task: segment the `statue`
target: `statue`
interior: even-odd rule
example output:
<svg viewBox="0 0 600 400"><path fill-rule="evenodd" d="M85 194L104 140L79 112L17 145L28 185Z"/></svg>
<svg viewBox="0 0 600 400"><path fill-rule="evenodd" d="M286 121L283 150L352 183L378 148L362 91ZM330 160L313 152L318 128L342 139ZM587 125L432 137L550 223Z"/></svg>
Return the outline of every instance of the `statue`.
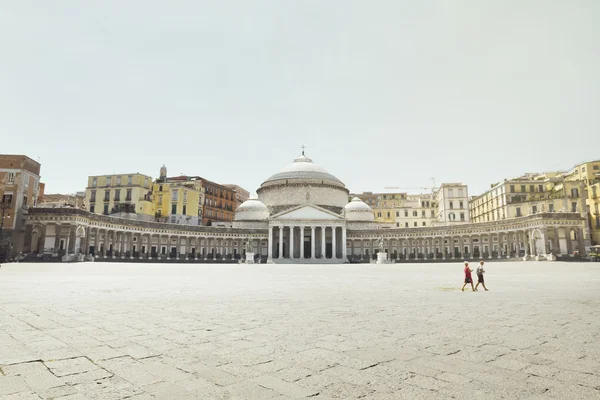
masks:
<svg viewBox="0 0 600 400"><path fill-rule="evenodd" d="M245 247L246 253L250 253L254 250L253 249L252 243L250 238L248 238L246 242L246 246Z"/></svg>
<svg viewBox="0 0 600 400"><path fill-rule="evenodd" d="M384 249L384 241L383 237L380 237L377 241L377 246L381 253Z"/></svg>

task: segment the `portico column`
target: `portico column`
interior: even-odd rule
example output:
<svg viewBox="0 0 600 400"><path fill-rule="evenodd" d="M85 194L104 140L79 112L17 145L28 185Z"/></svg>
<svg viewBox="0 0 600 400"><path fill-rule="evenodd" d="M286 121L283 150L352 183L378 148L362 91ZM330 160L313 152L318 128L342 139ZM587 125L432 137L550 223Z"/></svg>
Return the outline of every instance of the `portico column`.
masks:
<svg viewBox="0 0 600 400"><path fill-rule="evenodd" d="M513 233L512 232L508 232L507 235L507 258L511 258L512 248L512 237Z"/></svg>
<svg viewBox="0 0 600 400"><path fill-rule="evenodd" d="M577 229L578 243L578 248L579 254L580 256L585 255L585 248L584 233L582 228L581 227Z"/></svg>
<svg viewBox="0 0 600 400"><path fill-rule="evenodd" d="M303 259L305 258L304 251L304 226L301 226L300 229L300 258Z"/></svg>
<svg viewBox="0 0 600 400"><path fill-rule="evenodd" d="M332 259L337 259L336 236L336 226L333 226L332 229Z"/></svg>
<svg viewBox="0 0 600 400"><path fill-rule="evenodd" d="M283 259L283 226L279 226L279 253L278 257L279 259Z"/></svg>
<svg viewBox="0 0 600 400"><path fill-rule="evenodd" d="M294 259L294 227L293 225L289 227L290 231L289 238L290 245L289 246L289 257L290 259Z"/></svg>
<svg viewBox="0 0 600 400"><path fill-rule="evenodd" d="M493 257L493 240L491 232L489 235L488 233L488 250L489 248L488 255L488 259L492 259ZM499 239L498 240L499 242Z"/></svg>
<svg viewBox="0 0 600 400"><path fill-rule="evenodd" d="M315 226L311 226L311 259L315 259L316 258L315 249Z"/></svg>
<svg viewBox="0 0 600 400"><path fill-rule="evenodd" d="M126 245L127 234L126 232L122 232L121 235L121 251L120 255L122 259L123 258L125 257L126 249L127 243Z"/></svg>
<svg viewBox="0 0 600 400"><path fill-rule="evenodd" d="M342 256L343 262L346 262L347 256L347 235L346 228L344 225L342 228Z"/></svg>
<svg viewBox="0 0 600 400"><path fill-rule="evenodd" d="M321 254L320 258L323 259L327 258L326 257L326 226L322 226L321 229Z"/></svg>
<svg viewBox="0 0 600 400"><path fill-rule="evenodd" d="M554 255L561 253L560 246L558 230L559 229L555 226L553 229L554 239L552 243L553 247L552 252Z"/></svg>
<svg viewBox="0 0 600 400"><path fill-rule="evenodd" d="M570 227L568 228L564 228L565 230L567 246L567 251L569 256L573 253L571 237L571 229Z"/></svg>
<svg viewBox="0 0 600 400"><path fill-rule="evenodd" d="M267 249L267 260L268 262L272 261L273 247L273 227L269 226L268 240Z"/></svg>

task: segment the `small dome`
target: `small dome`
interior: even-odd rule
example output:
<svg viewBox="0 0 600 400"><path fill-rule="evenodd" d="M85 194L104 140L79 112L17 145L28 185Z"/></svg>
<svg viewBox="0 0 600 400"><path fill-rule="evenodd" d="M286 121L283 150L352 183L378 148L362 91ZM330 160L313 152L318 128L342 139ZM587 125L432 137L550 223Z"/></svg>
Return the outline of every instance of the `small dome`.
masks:
<svg viewBox="0 0 600 400"><path fill-rule="evenodd" d="M240 205L235 211L235 216L234 220L239 221L244 220L248 221L249 220L257 221L255 220L263 220L268 218L270 214L268 207L260 201L256 199L249 199Z"/></svg>
<svg viewBox="0 0 600 400"><path fill-rule="evenodd" d="M370 206L365 203L359 198L355 196L351 202L347 204L344 208L346 217L348 221L375 221L374 213Z"/></svg>

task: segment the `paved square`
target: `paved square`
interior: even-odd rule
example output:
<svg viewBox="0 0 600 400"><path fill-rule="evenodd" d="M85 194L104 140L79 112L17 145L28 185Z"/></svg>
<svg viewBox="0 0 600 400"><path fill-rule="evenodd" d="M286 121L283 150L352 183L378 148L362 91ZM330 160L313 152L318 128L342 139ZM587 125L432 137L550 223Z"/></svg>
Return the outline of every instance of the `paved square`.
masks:
<svg viewBox="0 0 600 400"><path fill-rule="evenodd" d="M422 264L318 266L297 265L293 266L172 265L96 263L76 264L10 264L0 268L0 399L133 399L320 399L413 399L478 398L581 399L600 398L600 263L500 262L486 264L489 292L461 292L462 264Z"/></svg>

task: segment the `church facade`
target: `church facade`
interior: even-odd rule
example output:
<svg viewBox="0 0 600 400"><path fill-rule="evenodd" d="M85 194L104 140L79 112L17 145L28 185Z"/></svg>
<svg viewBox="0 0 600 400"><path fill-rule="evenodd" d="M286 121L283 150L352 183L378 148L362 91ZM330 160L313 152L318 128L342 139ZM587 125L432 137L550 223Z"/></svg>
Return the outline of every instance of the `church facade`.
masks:
<svg viewBox="0 0 600 400"><path fill-rule="evenodd" d="M572 254L576 250L584 252L585 219L579 213L540 213L522 217L491 222L417 228L398 228L376 222L371 208L357 197L348 202L349 192L344 183L303 154L281 171L266 179L257 190L257 198L249 199L236 209L232 228L192 226L124 219L90 213L83 210L60 208L35 208L30 210L25 231L25 252L35 252L39 254L66 254L65 260L91 255L98 259L147 260L157 259L198 261L243 259L246 251L251 249L261 260L271 263L337 263L370 261L377 252L386 252L388 260L436 259L451 259L481 257L491 258Z"/></svg>

